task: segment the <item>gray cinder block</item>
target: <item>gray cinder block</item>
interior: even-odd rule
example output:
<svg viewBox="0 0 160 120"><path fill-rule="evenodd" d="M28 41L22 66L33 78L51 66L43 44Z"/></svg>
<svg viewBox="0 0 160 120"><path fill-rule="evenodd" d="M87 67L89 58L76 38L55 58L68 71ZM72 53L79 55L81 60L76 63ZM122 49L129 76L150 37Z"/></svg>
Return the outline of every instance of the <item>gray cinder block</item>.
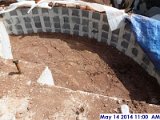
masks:
<svg viewBox="0 0 160 120"><path fill-rule="evenodd" d="M135 56L139 55L138 54L138 50L136 48L132 48L132 54Z"/></svg>
<svg viewBox="0 0 160 120"><path fill-rule="evenodd" d="M35 25L36 28L42 28L42 26L40 22L36 22Z"/></svg>
<svg viewBox="0 0 160 120"><path fill-rule="evenodd" d="M93 19L100 20L100 13L97 12L93 12L92 17Z"/></svg>
<svg viewBox="0 0 160 120"><path fill-rule="evenodd" d="M118 30L115 30L111 33L118 35L120 31L120 29L116 29Z"/></svg>
<svg viewBox="0 0 160 120"><path fill-rule="evenodd" d="M107 24L103 24L102 29L103 30L107 32L109 31L109 26Z"/></svg>
<svg viewBox="0 0 160 120"><path fill-rule="evenodd" d="M107 23L107 17L105 13L103 16L103 22Z"/></svg>
<svg viewBox="0 0 160 120"><path fill-rule="evenodd" d="M72 23L79 24L80 24L80 18L76 17L72 17Z"/></svg>
<svg viewBox="0 0 160 120"><path fill-rule="evenodd" d="M82 17L84 17L88 18L89 16L89 12L84 10L82 12Z"/></svg>
<svg viewBox="0 0 160 120"><path fill-rule="evenodd" d="M129 46L128 42L124 41L123 42L122 40L121 45L123 48L128 48L128 44Z"/></svg>
<svg viewBox="0 0 160 120"><path fill-rule="evenodd" d="M78 32L79 28L79 25L75 24L73 30L77 30Z"/></svg>
<svg viewBox="0 0 160 120"><path fill-rule="evenodd" d="M60 26L61 28L60 23L54 23L55 28L60 28Z"/></svg>
<svg viewBox="0 0 160 120"><path fill-rule="evenodd" d="M72 12L72 16L79 16L79 10L77 9L73 9Z"/></svg>
<svg viewBox="0 0 160 120"><path fill-rule="evenodd" d="M33 15L38 14L38 8L34 8L32 11L32 14L35 14ZM27 15L28 9L27 12L25 11Z"/></svg>
<svg viewBox="0 0 160 120"><path fill-rule="evenodd" d="M111 40L111 42L117 43L118 41L118 36L112 35Z"/></svg>
<svg viewBox="0 0 160 120"><path fill-rule="evenodd" d="M32 27L31 23L25 23L25 27L28 29L31 29Z"/></svg>
<svg viewBox="0 0 160 120"><path fill-rule="evenodd" d="M87 25L88 27L89 23L89 20L87 19L82 19L82 25Z"/></svg>
<svg viewBox="0 0 160 120"><path fill-rule="evenodd" d="M43 18L44 22L50 22L50 20L49 16L44 16Z"/></svg>
<svg viewBox="0 0 160 120"><path fill-rule="evenodd" d="M34 22L40 22L40 17L38 16L34 16L33 18Z"/></svg>
<svg viewBox="0 0 160 120"><path fill-rule="evenodd" d="M93 22L92 25L93 28L98 29L98 22Z"/></svg>
<svg viewBox="0 0 160 120"><path fill-rule="evenodd" d="M15 9L14 11L12 11L10 12L10 16L17 16L17 13Z"/></svg>
<svg viewBox="0 0 160 120"><path fill-rule="evenodd" d="M104 32L102 32L102 38L108 38L108 33Z"/></svg>
<svg viewBox="0 0 160 120"><path fill-rule="evenodd" d="M60 22L60 20L59 16L54 16L53 18L53 22L56 22L54 23L59 22Z"/></svg>
<svg viewBox="0 0 160 120"><path fill-rule="evenodd" d="M65 17L67 16L63 17L64 23L69 23L69 17Z"/></svg>
<svg viewBox="0 0 160 120"><path fill-rule="evenodd" d="M69 15L69 11L68 8L62 8L62 15Z"/></svg>
<svg viewBox="0 0 160 120"><path fill-rule="evenodd" d="M44 22L46 28L47 27L51 27L51 23L49 22Z"/></svg>
<svg viewBox="0 0 160 120"><path fill-rule="evenodd" d="M88 28L89 27L83 26L82 31L84 32L88 32L89 31Z"/></svg>
<svg viewBox="0 0 160 120"><path fill-rule="evenodd" d="M23 18L24 22L31 22L31 21L30 17L25 17Z"/></svg>
<svg viewBox="0 0 160 120"><path fill-rule="evenodd" d="M150 61L147 55L144 55L142 59L143 62L147 65L149 65Z"/></svg>
<svg viewBox="0 0 160 120"><path fill-rule="evenodd" d="M70 29L70 24L63 24L63 29Z"/></svg>
<svg viewBox="0 0 160 120"><path fill-rule="evenodd" d="M123 34L123 38L128 41L130 40L131 36L131 34L126 32Z"/></svg>

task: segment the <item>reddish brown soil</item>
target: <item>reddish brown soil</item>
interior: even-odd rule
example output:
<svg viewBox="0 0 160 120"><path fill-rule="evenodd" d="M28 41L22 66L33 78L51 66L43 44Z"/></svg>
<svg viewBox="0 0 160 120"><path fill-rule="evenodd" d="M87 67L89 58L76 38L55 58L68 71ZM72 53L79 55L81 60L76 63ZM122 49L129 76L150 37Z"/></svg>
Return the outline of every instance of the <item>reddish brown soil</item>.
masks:
<svg viewBox="0 0 160 120"><path fill-rule="evenodd" d="M80 90L93 93L102 94L102 95L134 100L141 101L145 101L151 103L151 99L155 98L159 101L160 92L159 94L160 89L155 79L150 76L137 64L132 60L114 48L98 43L92 39L87 39L83 37L72 36L68 35L56 34L57 33L47 34L43 33L43 34L30 35L24 36L10 36L14 58L36 63L40 63L48 65L52 71L55 81L55 85L66 87L75 90Z"/></svg>

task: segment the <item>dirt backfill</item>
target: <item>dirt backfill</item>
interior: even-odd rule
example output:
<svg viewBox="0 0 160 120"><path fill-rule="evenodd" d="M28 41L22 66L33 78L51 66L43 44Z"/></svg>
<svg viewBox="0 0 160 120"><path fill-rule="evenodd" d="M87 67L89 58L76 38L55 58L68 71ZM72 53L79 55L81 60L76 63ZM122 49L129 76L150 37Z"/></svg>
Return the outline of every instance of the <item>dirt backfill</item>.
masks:
<svg viewBox="0 0 160 120"><path fill-rule="evenodd" d="M155 100L159 100L160 92L159 94L160 89L155 79L147 74L140 66L128 57L114 48L110 46L106 46L105 43L97 43L94 39L90 39L83 37L74 36L62 34L54 33L51 34L47 33L38 34L23 36L10 36L14 58L36 63L46 64L51 69L56 85L69 88L75 90L81 90L87 92L101 94L106 96L117 97L131 100L144 101L151 103L159 104L158 101L156 103Z"/></svg>

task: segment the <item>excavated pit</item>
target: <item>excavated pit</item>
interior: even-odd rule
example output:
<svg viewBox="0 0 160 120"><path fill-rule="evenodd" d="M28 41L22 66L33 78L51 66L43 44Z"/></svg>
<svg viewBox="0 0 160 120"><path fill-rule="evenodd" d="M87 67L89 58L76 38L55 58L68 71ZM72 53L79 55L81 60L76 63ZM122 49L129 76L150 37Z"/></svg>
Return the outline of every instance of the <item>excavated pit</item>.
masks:
<svg viewBox="0 0 160 120"><path fill-rule="evenodd" d="M153 103L153 98L158 99L160 95L159 92L160 90L158 84L155 79L146 72L136 63L130 58L126 56L121 52L120 52L113 47L97 42L93 39L89 39L85 37L74 36L65 34L55 33L41 33L37 34L32 34L21 36L10 36L12 46L13 56L14 58L35 63L48 65L51 70L55 81L55 85L64 87L69 88L73 90L79 90L87 92L99 94L112 97L116 97L124 99L140 101L144 101L149 103Z"/></svg>

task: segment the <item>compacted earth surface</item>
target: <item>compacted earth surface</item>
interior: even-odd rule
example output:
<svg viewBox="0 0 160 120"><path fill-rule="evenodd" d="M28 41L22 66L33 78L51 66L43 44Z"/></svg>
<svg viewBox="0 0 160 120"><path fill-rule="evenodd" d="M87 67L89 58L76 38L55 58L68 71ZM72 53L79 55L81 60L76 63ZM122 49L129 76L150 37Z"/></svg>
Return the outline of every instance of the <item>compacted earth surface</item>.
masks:
<svg viewBox="0 0 160 120"><path fill-rule="evenodd" d="M160 113L159 96L159 87L155 79L149 76L142 68L129 58L125 56L114 48L98 43L94 40L81 37L54 33L51 34L47 33L35 34L24 36L10 36L13 54L14 58L19 60L19 66L23 74L16 74L17 70L15 64L10 60L0 59L0 120L74 120L98 120L101 113L121 113L120 107L124 104L128 105L130 113ZM46 66L51 70L54 78L55 86L49 87L49 86L38 84L37 79L39 78Z"/></svg>
<svg viewBox="0 0 160 120"><path fill-rule="evenodd" d="M83 37L72 36L70 35L65 35L54 33L49 34L42 33L44 34L38 34L23 36L10 36L14 58L27 61L34 63L44 64L48 66L51 70L55 81L55 85L64 87L69 88L73 90L81 90L86 92L95 93L107 96L122 98L141 101L145 101L151 103L153 99L159 99L160 96L159 87L155 79L148 75L141 67L128 57L123 54L112 47L106 46L104 42L104 44L99 43L92 39L87 39Z"/></svg>

